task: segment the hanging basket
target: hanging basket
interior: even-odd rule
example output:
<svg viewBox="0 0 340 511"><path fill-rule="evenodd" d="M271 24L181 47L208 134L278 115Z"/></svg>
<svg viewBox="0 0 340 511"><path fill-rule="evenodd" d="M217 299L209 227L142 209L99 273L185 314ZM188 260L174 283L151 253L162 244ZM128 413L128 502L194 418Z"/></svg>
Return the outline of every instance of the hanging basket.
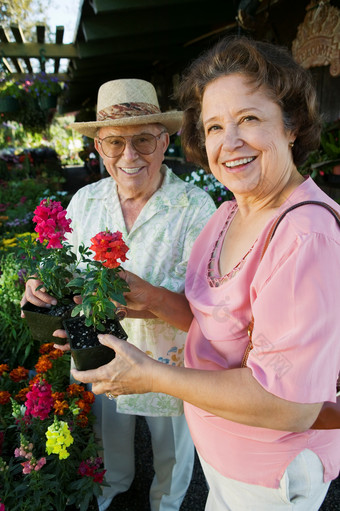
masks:
<svg viewBox="0 0 340 511"><path fill-rule="evenodd" d="M19 108L19 100L13 97L9 96L7 97L0 97L0 113L16 112Z"/></svg>
<svg viewBox="0 0 340 511"><path fill-rule="evenodd" d="M85 316L78 317L64 320L63 324L68 336L68 342L70 343L71 353L75 366L79 370L87 370L97 368L110 362L115 356L115 352L110 348L101 344L98 339L98 334L103 333L95 330L92 326L88 328L85 324ZM126 340L128 336L122 327L119 321L108 319L105 323L105 333L113 335L121 339Z"/></svg>
<svg viewBox="0 0 340 511"><path fill-rule="evenodd" d="M46 110L55 109L57 106L57 101L58 97L56 95L52 95L50 96L41 96L39 99L39 105L42 110Z"/></svg>

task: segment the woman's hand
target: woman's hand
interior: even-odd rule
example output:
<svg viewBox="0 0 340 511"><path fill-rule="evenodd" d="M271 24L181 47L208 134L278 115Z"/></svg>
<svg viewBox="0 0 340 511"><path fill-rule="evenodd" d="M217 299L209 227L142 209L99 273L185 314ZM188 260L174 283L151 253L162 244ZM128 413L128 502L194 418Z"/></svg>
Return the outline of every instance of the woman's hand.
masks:
<svg viewBox="0 0 340 511"><path fill-rule="evenodd" d="M153 367L159 363L155 361L146 355L140 350L128 342L107 334L101 334L97 337L102 344L108 346L116 352L116 357L109 363L96 369L85 371L79 371L73 368L71 372L75 379L84 383L92 383L92 391L96 394L110 393L114 395L141 393L152 392L152 379Z"/></svg>
<svg viewBox="0 0 340 511"><path fill-rule="evenodd" d="M183 331L188 331L193 317L190 307L184 293L179 293L171 291L163 287L158 287L151 284L132 273L125 270L121 272L121 277L125 279L130 288L130 292L124 293L127 304L127 317L158 318L170 324Z"/></svg>

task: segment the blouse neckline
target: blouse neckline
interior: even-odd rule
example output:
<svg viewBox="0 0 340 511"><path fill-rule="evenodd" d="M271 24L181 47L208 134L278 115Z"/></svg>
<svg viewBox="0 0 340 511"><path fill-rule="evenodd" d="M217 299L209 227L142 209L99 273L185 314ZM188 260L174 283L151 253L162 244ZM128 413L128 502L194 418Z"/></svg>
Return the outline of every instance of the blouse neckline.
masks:
<svg viewBox="0 0 340 511"><path fill-rule="evenodd" d="M224 275L221 275L219 270L218 263L221 252L223 241L226 233L231 223L235 216L238 209L237 203L235 202L230 209L229 213L224 224L214 245L207 266L207 279L210 287L219 287L226 281L228 281L235 277L243 267L246 261L247 257L251 252L256 242L256 240L254 243L242 258L233 268L233 269Z"/></svg>

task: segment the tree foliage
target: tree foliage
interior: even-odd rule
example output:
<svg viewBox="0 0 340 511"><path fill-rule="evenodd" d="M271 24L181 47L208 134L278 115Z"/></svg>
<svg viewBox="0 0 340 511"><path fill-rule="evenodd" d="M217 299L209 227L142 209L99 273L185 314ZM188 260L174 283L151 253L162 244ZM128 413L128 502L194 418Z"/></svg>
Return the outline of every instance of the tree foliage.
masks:
<svg viewBox="0 0 340 511"><path fill-rule="evenodd" d="M0 22L3 27L6 28L12 24L18 24L23 30L25 38L29 41L35 40L35 25L38 23L42 23L46 25L46 16L44 12L43 0L0 0Z"/></svg>

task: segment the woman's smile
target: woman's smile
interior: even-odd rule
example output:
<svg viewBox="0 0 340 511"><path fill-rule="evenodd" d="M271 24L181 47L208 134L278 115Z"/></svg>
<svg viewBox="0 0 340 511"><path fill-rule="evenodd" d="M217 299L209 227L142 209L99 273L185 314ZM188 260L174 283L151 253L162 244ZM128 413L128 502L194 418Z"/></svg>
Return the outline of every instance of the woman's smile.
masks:
<svg viewBox="0 0 340 511"><path fill-rule="evenodd" d="M244 169L245 166L255 160L257 158L254 156L252 157L246 157L238 159L233 160L229 160L223 164L230 170L240 171Z"/></svg>

